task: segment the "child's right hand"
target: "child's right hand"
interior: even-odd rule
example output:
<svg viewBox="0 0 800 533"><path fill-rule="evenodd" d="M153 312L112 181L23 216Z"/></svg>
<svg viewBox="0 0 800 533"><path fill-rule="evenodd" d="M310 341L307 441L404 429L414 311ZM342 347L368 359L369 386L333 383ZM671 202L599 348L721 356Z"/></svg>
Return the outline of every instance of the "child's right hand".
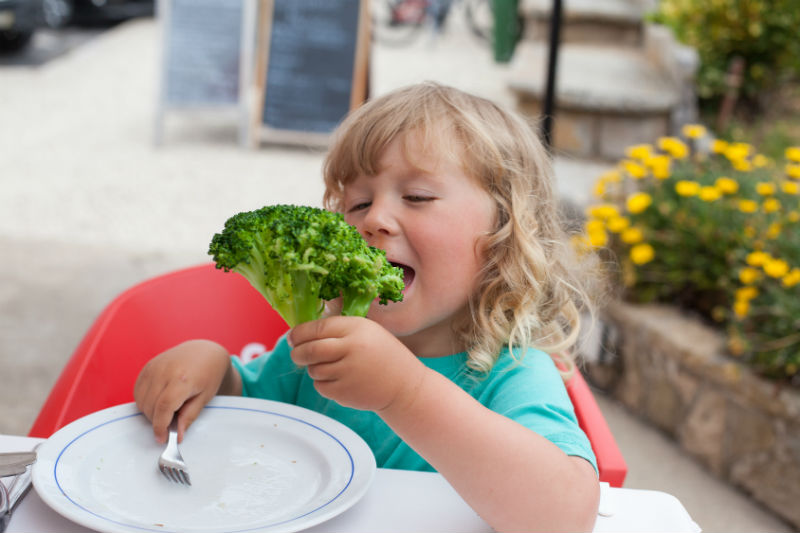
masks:
<svg viewBox="0 0 800 533"><path fill-rule="evenodd" d="M165 443L167 438L167 429L175 413L178 412L178 437L181 442L185 431L198 415L208 401L218 393L229 394L241 394L241 381L231 363L228 351L219 344L205 340L191 340L178 345L160 354L148 362L141 371L134 386L134 396L137 406L152 423L154 434L158 442Z"/></svg>

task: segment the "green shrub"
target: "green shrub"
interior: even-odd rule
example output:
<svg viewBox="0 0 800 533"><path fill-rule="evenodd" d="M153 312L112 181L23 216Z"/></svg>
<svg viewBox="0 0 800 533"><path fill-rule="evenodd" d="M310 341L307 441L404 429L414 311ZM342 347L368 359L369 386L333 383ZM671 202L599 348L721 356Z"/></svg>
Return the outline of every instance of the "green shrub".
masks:
<svg viewBox="0 0 800 533"><path fill-rule="evenodd" d="M599 179L595 192L601 201L588 208L585 231L578 242L611 251L620 264L620 282L625 288L625 297L633 301L674 303L704 316L727 332L729 353L751 363L755 369L768 377L800 381L800 192L800 146L785 150L785 161L774 161L757 152L750 144L708 140L704 127L691 125L684 128L685 139L669 137L659 139L656 146L641 145L628 148L628 157ZM705 152L697 147L710 146Z"/></svg>
<svg viewBox="0 0 800 533"><path fill-rule="evenodd" d="M789 78L796 78L800 72L800 5L794 0L660 0L657 10L651 17L653 21L670 26L680 41L693 47L699 52L700 64L697 81L698 94L701 99L714 102L719 100L726 90L726 74L732 59L736 56L743 58L746 64L740 95L754 103L764 91L775 87Z"/></svg>

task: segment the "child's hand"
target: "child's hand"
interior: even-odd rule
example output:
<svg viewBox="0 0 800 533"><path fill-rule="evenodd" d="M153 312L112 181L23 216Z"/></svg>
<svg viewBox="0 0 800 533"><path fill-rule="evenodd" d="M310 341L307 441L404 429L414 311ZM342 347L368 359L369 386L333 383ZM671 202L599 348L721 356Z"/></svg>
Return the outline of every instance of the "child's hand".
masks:
<svg viewBox="0 0 800 533"><path fill-rule="evenodd" d="M140 373L134 387L134 396L138 407L151 422L157 442L166 442L168 425L178 410L178 437L181 442L185 431L198 415L207 402L219 392L236 393L241 393L241 383L238 379L238 373L233 369L227 350L218 344L203 340L193 340L178 345L160 354L146 364Z"/></svg>
<svg viewBox="0 0 800 533"><path fill-rule="evenodd" d="M358 317L337 316L299 324L290 333L288 339L293 348L291 355L293 361L300 366L306 366L310 377L315 381L315 387L321 395L349 407L380 412L388 408L411 400L427 369L400 341L380 325L370 320Z"/></svg>

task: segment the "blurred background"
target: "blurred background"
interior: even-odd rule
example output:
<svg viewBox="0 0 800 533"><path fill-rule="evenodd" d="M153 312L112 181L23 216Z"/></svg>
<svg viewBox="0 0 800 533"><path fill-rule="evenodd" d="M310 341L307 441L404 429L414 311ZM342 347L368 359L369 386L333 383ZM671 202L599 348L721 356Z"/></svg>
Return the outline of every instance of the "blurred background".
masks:
<svg viewBox="0 0 800 533"><path fill-rule="evenodd" d="M369 7L369 20L320 38L323 53L334 53L336 43L351 42L354 76L346 94L379 95L408 83L434 79L489 98L523 112L550 143L559 193L577 241L602 253L617 291L594 342L587 342L585 371L629 465L626 487L667 491L676 496L705 531L797 531L800 523L795 504L800 488L800 403L797 380L800 286L789 276L800 264L797 192L791 186L800 176L800 64L800 11L794 0L707 3L676 0L454 0L352 0L350 4ZM0 433L26 435L60 371L99 312L124 289L151 276L207 261L207 242L231 214L270 203L321 204L321 165L326 122L314 122L289 133L264 110L264 12L255 2L111 0L0 0L0 411ZM285 8L275 27L295 16L322 26L331 18L331 5L314 0L275 0ZM662 337L683 340L682 346L633 338L656 322L669 325ZM314 67L285 66L286 86L298 81ZM735 420L767 420L755 404L765 404L776 420L740 428ZM682 195L671 185L679 181L696 183L697 192ZM736 192L725 192L720 176L735 180ZM304 37L290 25L282 43ZM643 194L633 209L627 201L634 192ZM626 344L649 354L630 356ZM633 227L642 231L638 240L625 232ZM753 268L752 279L741 278L744 268Z"/></svg>

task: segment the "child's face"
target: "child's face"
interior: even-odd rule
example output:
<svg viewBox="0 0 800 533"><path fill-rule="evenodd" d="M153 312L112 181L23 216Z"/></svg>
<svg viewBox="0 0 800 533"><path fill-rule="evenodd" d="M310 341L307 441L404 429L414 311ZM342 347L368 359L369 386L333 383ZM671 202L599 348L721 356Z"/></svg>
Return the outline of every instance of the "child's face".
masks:
<svg viewBox="0 0 800 533"><path fill-rule="evenodd" d="M372 304L369 317L382 325L395 335L417 356L443 356L465 349L453 342L452 323L468 311L467 302L474 289L479 271L485 262L480 240L493 229L495 218L494 203L490 196L453 161L422 152L418 141L412 135L408 147L416 165L411 165L404 156L402 137L392 142L381 157L379 174L372 176L360 175L345 187L344 201L345 219L357 228L369 244L385 250L389 261L404 268L406 285L403 302L384 305Z"/></svg>

